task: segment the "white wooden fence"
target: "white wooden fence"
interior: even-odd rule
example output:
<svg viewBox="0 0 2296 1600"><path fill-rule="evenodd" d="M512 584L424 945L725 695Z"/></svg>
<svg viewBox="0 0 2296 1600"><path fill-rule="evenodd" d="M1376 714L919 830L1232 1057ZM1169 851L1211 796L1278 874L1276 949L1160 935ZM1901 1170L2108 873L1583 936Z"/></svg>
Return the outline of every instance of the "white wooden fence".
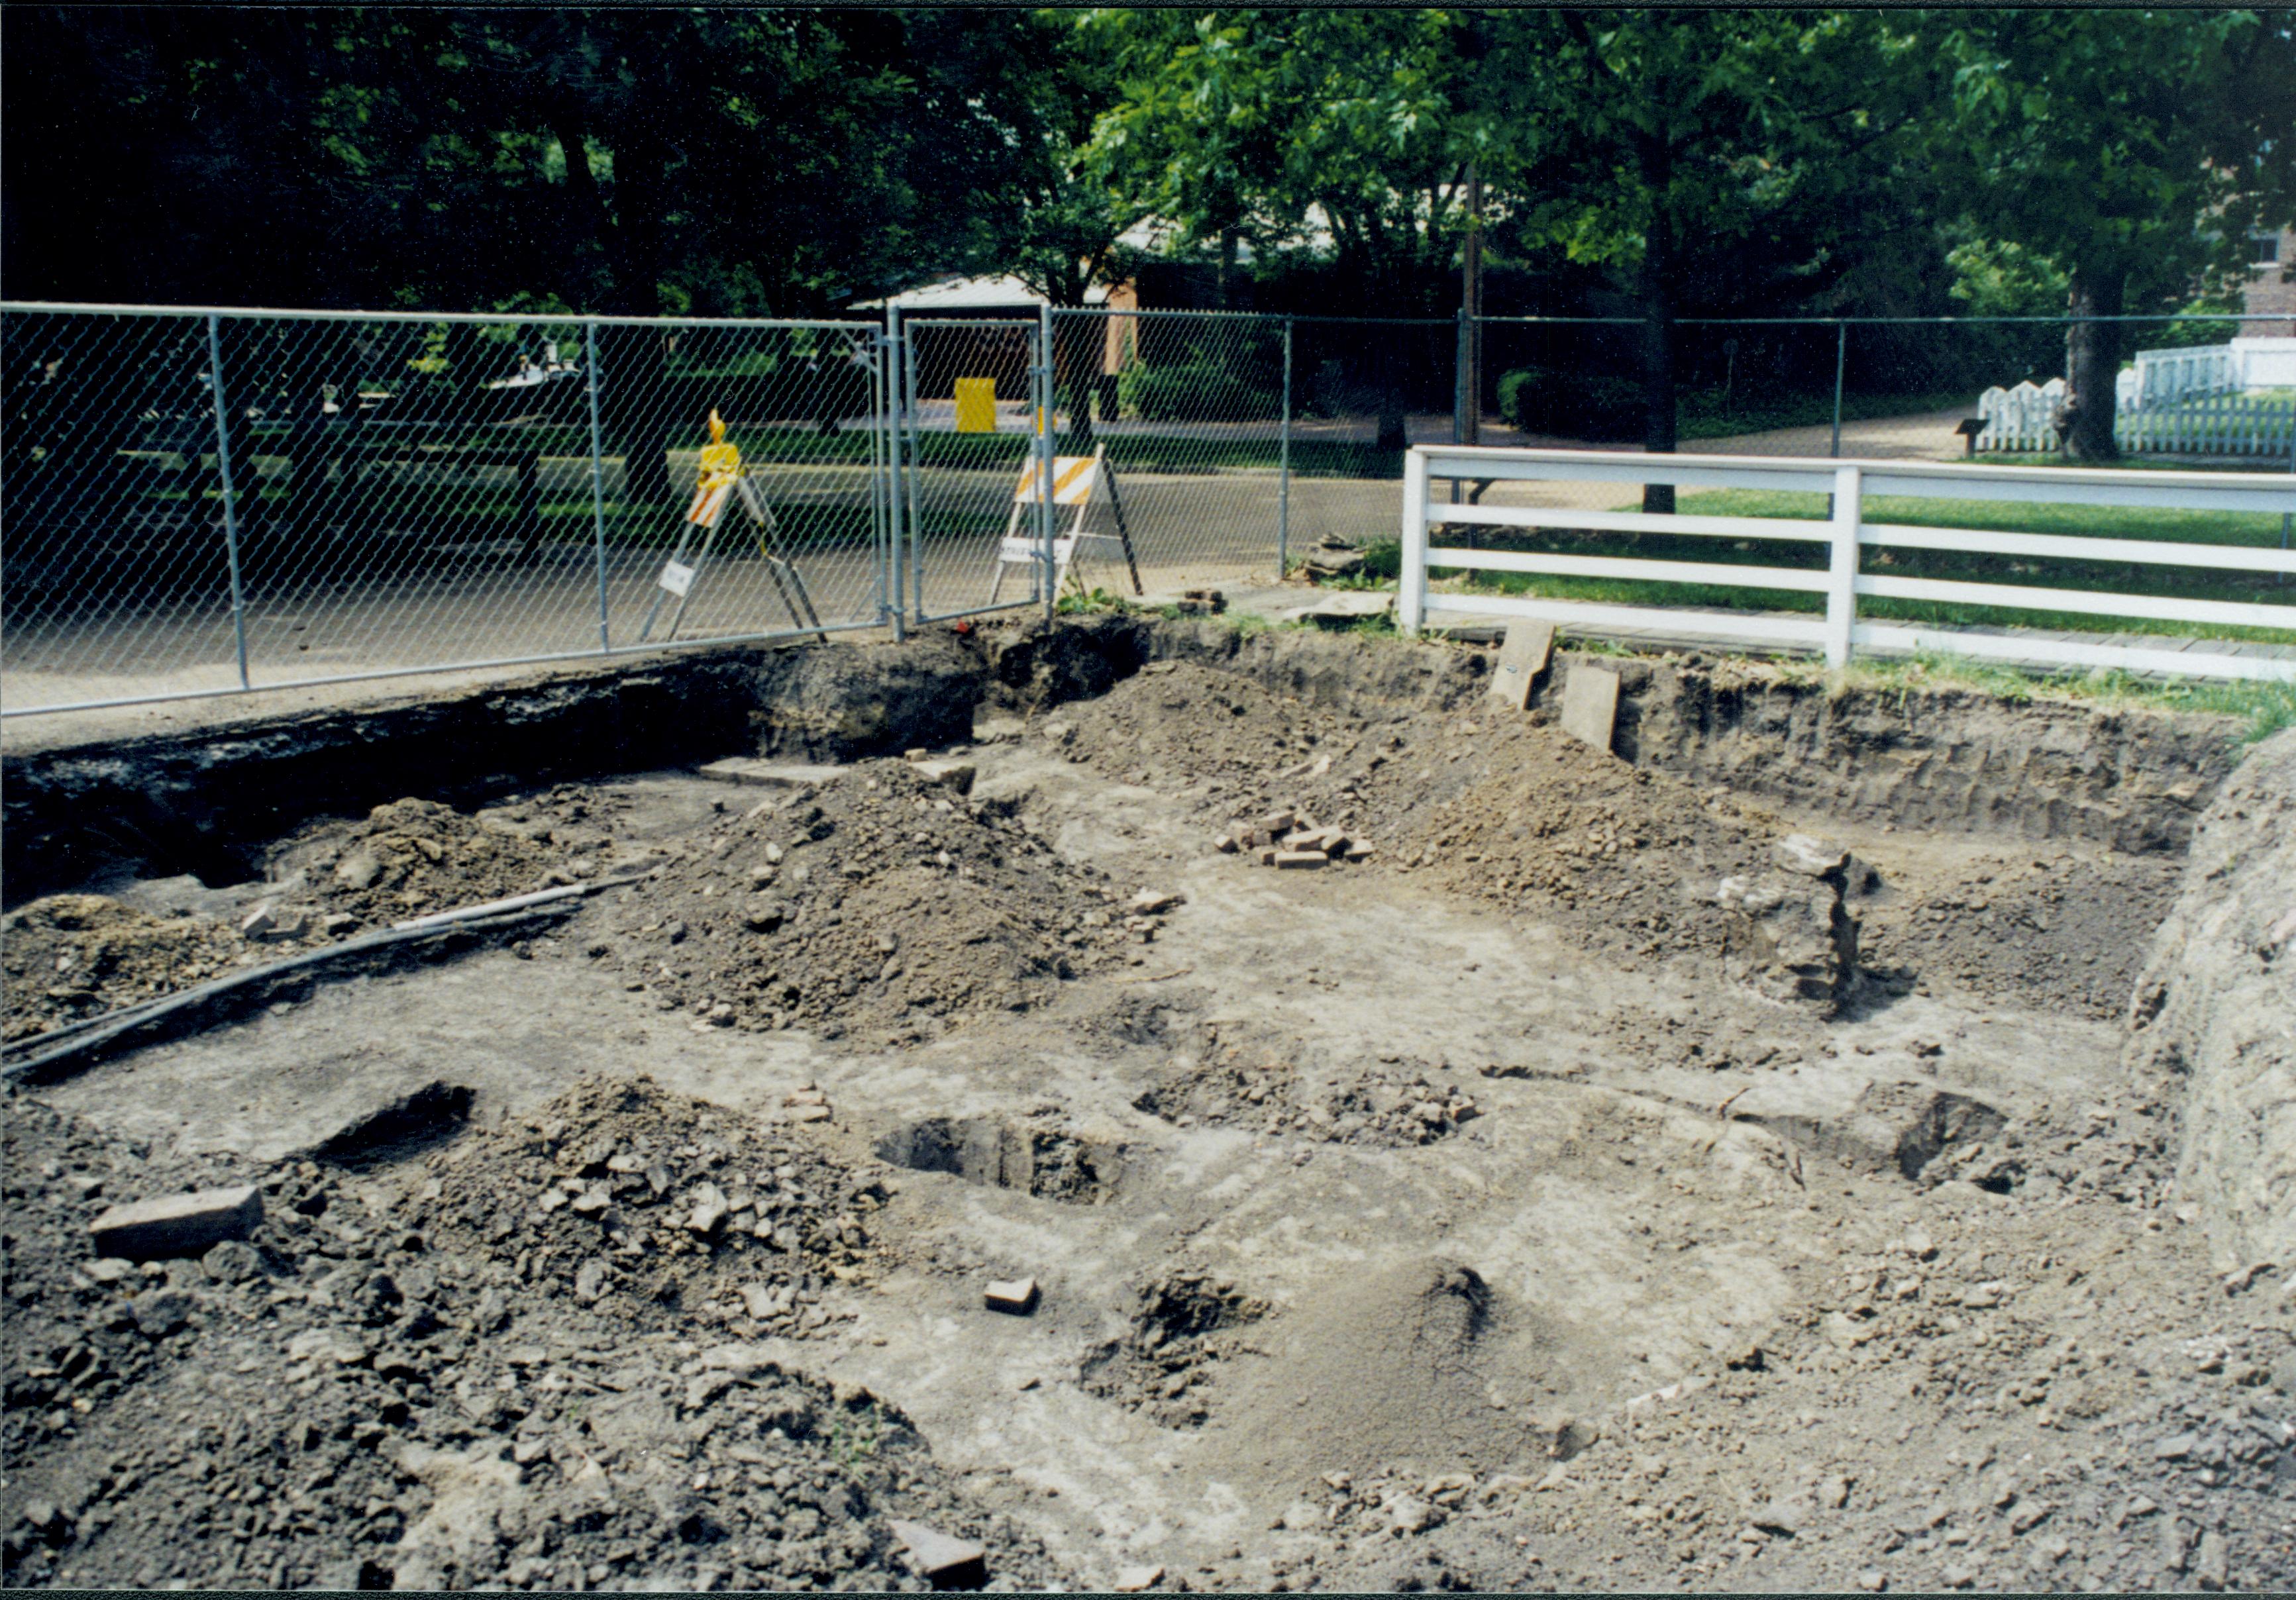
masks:
<svg viewBox="0 0 2296 1600"><path fill-rule="evenodd" d="M1866 522L1868 495L2296 515L2296 476L2163 471L1420 445L1406 455L1398 624L1415 633L1432 612L1517 616L1595 629L1673 630L1762 645L1822 649L1830 667L1841 668L1857 650L1897 654L1923 650L2156 673L2296 682L2296 660L2209 651L2110 645L2098 641L1962 631L1858 618L1861 595L2243 627L2296 628L2296 590L2290 604L2263 604L1900 576L1862 570L1862 551L1874 546L1956 551L1998 558L2008 577L2017 559L2082 560L2296 575L2296 551L2263 547L1941 528ZM1832 494L1832 516L1824 519L1588 510L1515 504L1438 503L1428 488L1436 478L1482 483L1588 482ZM1429 569L1477 569L1806 592L1827 597L1822 616L1628 605L1431 590ZM1466 548L1431 542L1431 533L1460 525L1512 529L1545 527L1825 544L1831 558L1824 569Z"/></svg>
<svg viewBox="0 0 2296 1600"><path fill-rule="evenodd" d="M2132 367L2120 372L2117 396L2121 410L2156 407L2194 397L2236 393L2245 386L2243 363L2230 345L2137 351Z"/></svg>
<svg viewBox="0 0 2296 1600"><path fill-rule="evenodd" d="M2243 393L2187 390L2171 398L2168 388L2141 391L2124 371L2114 426L2116 444L2128 453L2216 456L2253 460L2287 459L2296 445L2296 392ZM2063 380L2054 378L2039 387L2024 381L2008 389L1989 388L1979 397L1978 414L1986 425L1977 437L1974 448L1984 453L2035 453L2056 451L2062 443L2057 421L2068 391Z"/></svg>

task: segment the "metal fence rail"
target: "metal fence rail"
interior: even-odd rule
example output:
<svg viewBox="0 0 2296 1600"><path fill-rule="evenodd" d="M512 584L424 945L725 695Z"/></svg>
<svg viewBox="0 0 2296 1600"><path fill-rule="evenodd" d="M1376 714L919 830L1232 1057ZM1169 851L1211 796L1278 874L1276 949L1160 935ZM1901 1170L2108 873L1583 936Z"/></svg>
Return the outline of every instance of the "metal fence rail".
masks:
<svg viewBox="0 0 2296 1600"><path fill-rule="evenodd" d="M1924 649L2157 673L2296 682L2296 660L1923 627L1859 616L1859 599L1872 597L2244 628L2296 628L2296 601L2227 601L2105 588L2112 567L2166 567L2277 576L2296 575L2296 551L2263 545L2054 535L1868 521L1871 499L2059 505L2209 513L2296 514L2296 479L2273 475L1651 454L1480 447L1415 447L1406 461L1398 625L1417 633L1431 611L1513 616L1601 629L1679 628L1751 645L1822 649L1830 668L1846 667L1857 651L1904 652ZM1602 484L1829 497L1823 517L1589 510L1532 504L1445 503L1430 487L1441 479L1482 485ZM1824 596L1818 614L1726 610L1432 590L1430 573L1445 570L1545 575ZM1781 559L1687 562L1641 554L1473 547L1434 535L1476 528L1637 535L1726 542L1734 552L1765 543L1823 550L1824 565ZM1932 551L1975 559L1984 571L1975 581L1866 571L1867 551ZM2015 584L2022 562L2089 563L2092 587Z"/></svg>
<svg viewBox="0 0 2296 1600"><path fill-rule="evenodd" d="M1410 445L1638 446L1641 322L1577 318L1356 319L1110 307L875 322L318 312L4 303L0 328L0 716L927 622L1020 607L1051 610L1058 591L1151 597L1280 582L1325 542L1374 547L1395 536ZM1675 325L1683 449L1739 456L1948 461L1997 437L1964 430L1982 389L2043 376L2063 354L2062 322L1736 319ZM2128 449L2296 466L2296 388L2171 396L2124 408L2119 429ZM2144 363L2234 372L2230 318L2138 324L2138 342L2183 344ZM1627 478L1546 482L1540 502L1601 529ZM1095 461L1085 502L1053 504L1061 461ZM1464 503L1484 498L1465 478L1447 491ZM2020 441L2054 440L2045 416Z"/></svg>

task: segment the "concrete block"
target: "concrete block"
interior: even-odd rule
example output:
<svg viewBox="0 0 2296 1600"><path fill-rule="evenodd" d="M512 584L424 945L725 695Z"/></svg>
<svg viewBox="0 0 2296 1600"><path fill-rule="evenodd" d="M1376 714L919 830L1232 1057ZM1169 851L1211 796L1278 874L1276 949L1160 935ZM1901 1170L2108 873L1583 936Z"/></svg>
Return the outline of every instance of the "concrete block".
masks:
<svg viewBox="0 0 2296 1600"><path fill-rule="evenodd" d="M1138 1593L1151 1588L1163 1579L1166 1569L1161 1565L1137 1565L1119 1569L1113 1588L1117 1593Z"/></svg>
<svg viewBox="0 0 2296 1600"><path fill-rule="evenodd" d="M1564 731L1606 753L1611 752L1620 682L1616 673L1582 664L1574 665L1564 683L1561 720Z"/></svg>
<svg viewBox="0 0 2296 1600"><path fill-rule="evenodd" d="M1551 623L1526 621L1509 624L1504 644L1496 657L1488 695L1509 709L1521 710L1526 706L1538 675L1546 670L1551 657L1554 630Z"/></svg>
<svg viewBox="0 0 2296 1600"><path fill-rule="evenodd" d="M1255 851L1255 856L1259 864L1265 866L1273 866L1278 853L1274 847L1263 846Z"/></svg>
<svg viewBox="0 0 2296 1600"><path fill-rule="evenodd" d="M1275 811L1259 819L1254 825L1258 830L1272 837L1280 836L1292 830L1299 820L1297 812L1288 809Z"/></svg>
<svg viewBox="0 0 2296 1600"><path fill-rule="evenodd" d="M706 764L699 769L700 777L743 786L791 788L832 782L842 777L848 769L837 765L774 762L754 757L734 757Z"/></svg>
<svg viewBox="0 0 2296 1600"><path fill-rule="evenodd" d="M262 1198L254 1185L244 1185L160 1197L110 1208L90 1225L90 1234L98 1255L143 1260L163 1256L201 1255L218 1242L246 1238L262 1220Z"/></svg>
<svg viewBox="0 0 2296 1600"><path fill-rule="evenodd" d="M951 759L918 760L913 763L919 774L929 781L952 788L960 794L969 794L978 772L974 763Z"/></svg>
<svg viewBox="0 0 2296 1600"><path fill-rule="evenodd" d="M1161 892L1143 888L1128 905L1128 910L1136 915L1151 916L1166 912L1185 902L1186 895L1177 892Z"/></svg>
<svg viewBox="0 0 2296 1600"><path fill-rule="evenodd" d="M1328 864L1330 857L1321 850L1283 850L1273 853L1272 864L1280 869L1309 869L1319 868Z"/></svg>
<svg viewBox="0 0 2296 1600"><path fill-rule="evenodd" d="M985 1303L988 1309L1013 1315L1027 1316L1033 1310L1038 1297L1037 1285L1031 1277L1019 1279L990 1281L985 1292Z"/></svg>
<svg viewBox="0 0 2296 1600"><path fill-rule="evenodd" d="M987 1583L986 1547L944 1533L922 1523L896 1519L890 1521L890 1531L900 1540L914 1568L938 1589L979 1588Z"/></svg>
<svg viewBox="0 0 2296 1600"><path fill-rule="evenodd" d="M1772 852L1773 864L1785 871L1816 878L1836 877L1844 871L1850 857L1845 849L1812 836L1795 833L1775 843Z"/></svg>

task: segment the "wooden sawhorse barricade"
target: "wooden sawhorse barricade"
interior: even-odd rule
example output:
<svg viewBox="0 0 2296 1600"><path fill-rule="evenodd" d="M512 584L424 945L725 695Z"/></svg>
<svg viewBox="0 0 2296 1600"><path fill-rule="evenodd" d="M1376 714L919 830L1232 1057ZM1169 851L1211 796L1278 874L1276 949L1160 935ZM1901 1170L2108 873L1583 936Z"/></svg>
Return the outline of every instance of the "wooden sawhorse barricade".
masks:
<svg viewBox="0 0 2296 1600"><path fill-rule="evenodd" d="M1052 500L1055 507L1074 507L1075 515L1067 533L1056 535L1053 543L1054 595L1069 578L1080 546L1086 542L1121 549L1136 596L1144 593L1113 472L1102 445L1089 456L1062 456L1054 459ZM1037 567L1043 556L1043 540L1019 533L1023 511L1038 504L1037 458L1030 456L1021 472L1007 527L996 556L988 605L996 606L1008 567ZM1104 480L1117 529L1115 535L1087 533L1085 526L1097 486Z"/></svg>

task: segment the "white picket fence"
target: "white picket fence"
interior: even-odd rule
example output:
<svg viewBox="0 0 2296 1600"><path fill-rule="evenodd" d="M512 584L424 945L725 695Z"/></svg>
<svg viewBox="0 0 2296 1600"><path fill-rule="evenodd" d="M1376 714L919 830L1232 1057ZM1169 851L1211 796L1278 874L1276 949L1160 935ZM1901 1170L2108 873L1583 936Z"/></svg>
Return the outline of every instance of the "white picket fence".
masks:
<svg viewBox="0 0 2296 1600"><path fill-rule="evenodd" d="M2068 391L2064 380L2054 377L2040 387L2023 380L2011 388L1988 388L1978 400L1979 417L1987 424L1976 437L1975 449L1988 453L2044 453L2059 448L2058 420Z"/></svg>
<svg viewBox="0 0 2296 1600"><path fill-rule="evenodd" d="M2255 460L2287 459L2296 445L2296 392L2255 394L2187 391L2179 399L2152 398L2132 404L2127 397L2137 389L2125 371L2114 426L2116 444L2127 453L2220 456ZM1985 426L1976 437L1975 449L1987 453L2036 453L2053 452L2062 445L2058 421L2068 391L2063 379L2052 379L2040 387L2024 381L2008 389L1990 388L1979 397L1978 412Z"/></svg>
<svg viewBox="0 0 2296 1600"><path fill-rule="evenodd" d="M2236 393L2245 387L2244 364L2231 345L2144 350L2135 355L2133 366L2120 372L2116 396L2119 409L2125 411L2162 406L2194 397Z"/></svg>
<svg viewBox="0 0 2296 1600"><path fill-rule="evenodd" d="M2124 412L2115 419L2115 439L2125 453L2290 460L2296 427L2296 395L2284 394L2221 394L2194 396L2177 403Z"/></svg>
<svg viewBox="0 0 2296 1600"><path fill-rule="evenodd" d="M2296 550L1918 527L1866 522L1866 498L1885 496L2296 515L2296 477L2274 474L2083 469L1420 445L1406 456L1398 622L1414 633L1435 611L1522 616L1598 630L1670 631L1762 645L1820 649L1835 669L1861 651L1897 654L1926 651L2171 675L2296 682L2296 659L2210 650L2111 645L2095 639L1948 629L1858 618L1858 598L1872 596L2233 627L2296 628L2296 604L2253 603L1902 576L1861 570L1867 546L1948 551L1995 558L2011 573L2019 559L2075 560L2296 575ZM1832 494L1832 516L1824 520L1577 510L1567 507L1438 502L1429 493L1433 478L1462 483L1589 482ZM1431 531L1463 525L1502 528L1562 528L1827 544L1831 559L1824 569L1467 548L1431 543ZM1430 568L1508 571L1812 592L1826 597L1823 616L1627 605L1431 590Z"/></svg>

